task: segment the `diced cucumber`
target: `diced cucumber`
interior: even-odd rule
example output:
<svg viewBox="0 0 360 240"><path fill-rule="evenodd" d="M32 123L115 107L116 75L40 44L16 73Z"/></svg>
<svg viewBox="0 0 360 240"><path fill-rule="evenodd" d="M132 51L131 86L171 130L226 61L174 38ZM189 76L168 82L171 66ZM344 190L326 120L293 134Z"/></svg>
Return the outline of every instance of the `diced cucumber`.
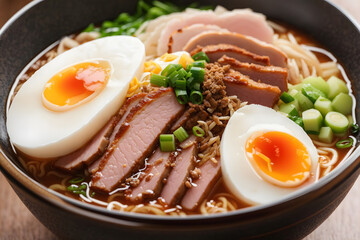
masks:
<svg viewBox="0 0 360 240"><path fill-rule="evenodd" d="M321 77L306 77L308 78L304 79L302 83L307 84L305 83L310 84L314 87L323 92L327 95L329 92L329 86L325 80Z"/></svg>
<svg viewBox="0 0 360 240"><path fill-rule="evenodd" d="M353 102L352 98L349 94L343 93L339 93L332 101L332 106L334 110L341 113L345 115L351 114L352 110L352 106Z"/></svg>
<svg viewBox="0 0 360 240"><path fill-rule="evenodd" d="M345 82L338 78L334 76L332 76L329 80L328 78L327 84L329 85L329 89L328 98L331 100L336 97L339 93L348 93L349 91Z"/></svg>
<svg viewBox="0 0 360 240"><path fill-rule="evenodd" d="M341 134L346 132L348 128L349 124L348 118L344 115L338 112L332 112L334 111L330 112L325 116L325 124L330 127L335 134Z"/></svg>
<svg viewBox="0 0 360 240"><path fill-rule="evenodd" d="M315 109L319 110L324 117L328 112L332 111L332 102L328 99L323 97L319 97L316 101L314 105Z"/></svg>
<svg viewBox="0 0 360 240"><path fill-rule="evenodd" d="M280 97L281 100L285 103L289 103L295 100L289 93L285 92L283 92Z"/></svg>
<svg viewBox="0 0 360 240"><path fill-rule="evenodd" d="M323 121L323 117L319 111L315 109L309 109L305 111L302 114L304 125L305 132L306 131L314 134L319 133L320 129L322 126Z"/></svg>
<svg viewBox="0 0 360 240"><path fill-rule="evenodd" d="M295 96L299 91L295 89L291 89L288 93L293 97L295 97Z"/></svg>
<svg viewBox="0 0 360 240"><path fill-rule="evenodd" d="M290 91L294 89L294 90L301 91L303 84L301 83L294 85L288 85L289 91Z"/></svg>
<svg viewBox="0 0 360 240"><path fill-rule="evenodd" d="M290 103L293 104L296 108L299 113L300 111L300 107L297 99L296 99Z"/></svg>
<svg viewBox="0 0 360 240"><path fill-rule="evenodd" d="M325 97L326 97L325 93L318 89L314 87L310 84L303 84L302 91L302 93L314 103L320 96Z"/></svg>
<svg viewBox="0 0 360 240"><path fill-rule="evenodd" d="M297 110L295 105L291 103L282 103L281 105L280 103L279 109L280 111L285 113L289 115L287 116L299 116L299 114Z"/></svg>
<svg viewBox="0 0 360 240"><path fill-rule="evenodd" d="M295 98L296 101L297 99L300 109L303 111L313 108L313 103L305 96L300 92L299 92L294 96Z"/></svg>
<svg viewBox="0 0 360 240"><path fill-rule="evenodd" d="M322 142L328 143L332 143L333 139L333 132L330 127L321 127L319 135L318 134L318 139Z"/></svg>

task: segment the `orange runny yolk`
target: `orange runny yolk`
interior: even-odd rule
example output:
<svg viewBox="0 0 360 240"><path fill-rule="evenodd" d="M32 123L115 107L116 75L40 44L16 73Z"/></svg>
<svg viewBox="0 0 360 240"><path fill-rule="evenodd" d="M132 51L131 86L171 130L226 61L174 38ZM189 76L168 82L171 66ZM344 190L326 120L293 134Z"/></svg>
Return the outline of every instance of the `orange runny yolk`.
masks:
<svg viewBox="0 0 360 240"><path fill-rule="evenodd" d="M73 65L55 74L46 84L43 93L43 100L53 105L60 106L70 106L75 105L88 98L93 94L104 88L108 81L110 74L110 66L108 62L104 61L97 61L95 62L86 62Z"/></svg>
<svg viewBox="0 0 360 240"><path fill-rule="evenodd" d="M291 135L283 132L271 131L273 132L267 132L260 135L253 136L248 139L246 143L246 153L253 161L261 172L271 178L284 183L298 181L308 177L310 171L311 163L309 155L304 145L297 139Z"/></svg>

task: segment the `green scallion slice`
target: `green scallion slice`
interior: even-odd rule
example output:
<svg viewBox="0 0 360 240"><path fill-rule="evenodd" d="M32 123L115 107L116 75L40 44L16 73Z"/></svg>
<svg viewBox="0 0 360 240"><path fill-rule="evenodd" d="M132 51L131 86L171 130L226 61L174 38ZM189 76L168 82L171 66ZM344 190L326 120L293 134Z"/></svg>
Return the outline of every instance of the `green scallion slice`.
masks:
<svg viewBox="0 0 360 240"><path fill-rule="evenodd" d="M182 68L178 70L178 78L181 79L185 78L187 74L186 70Z"/></svg>
<svg viewBox="0 0 360 240"><path fill-rule="evenodd" d="M188 98L187 91L185 90L179 89L175 89L175 93L178 101L180 104L186 104L188 102Z"/></svg>
<svg viewBox="0 0 360 240"><path fill-rule="evenodd" d="M167 87L168 85L167 81L167 77L160 75L156 74L152 74L150 78L150 83L156 86L160 86Z"/></svg>
<svg viewBox="0 0 360 240"><path fill-rule="evenodd" d="M175 88L177 89L186 90L186 80L182 79L184 80L176 80L175 83Z"/></svg>
<svg viewBox="0 0 360 240"><path fill-rule="evenodd" d="M174 72L175 71L177 71L182 68L182 65L178 64L169 64L166 68L162 70L161 75L164 76L168 76Z"/></svg>
<svg viewBox="0 0 360 240"><path fill-rule="evenodd" d="M198 82L202 83L204 80L205 73L205 69L198 67L192 67L190 70L191 74L192 72L192 77Z"/></svg>
<svg viewBox="0 0 360 240"><path fill-rule="evenodd" d="M195 104L202 104L203 100L203 96L201 92L197 90L193 90L192 92L191 90L190 97L190 101Z"/></svg>
<svg viewBox="0 0 360 240"><path fill-rule="evenodd" d="M185 129L182 127L180 127L173 132L173 133L175 137L180 141L178 142L182 142L188 138L189 136Z"/></svg>
<svg viewBox="0 0 360 240"><path fill-rule="evenodd" d="M194 90L200 91L200 83L194 83L192 87Z"/></svg>
<svg viewBox="0 0 360 240"><path fill-rule="evenodd" d="M198 126L194 126L192 129L194 135L198 137L203 137L205 134L204 130Z"/></svg>
<svg viewBox="0 0 360 240"><path fill-rule="evenodd" d="M161 134L160 137L160 148L162 152L170 152L175 150L175 139L173 134Z"/></svg>
<svg viewBox="0 0 360 240"><path fill-rule="evenodd" d="M352 146L353 144L353 139L349 137L349 138L342 140L341 140L336 143L336 147L340 149L348 148Z"/></svg>
<svg viewBox="0 0 360 240"><path fill-rule="evenodd" d="M84 178L80 176L69 180L68 182L71 184L75 184L80 183L84 181Z"/></svg>
<svg viewBox="0 0 360 240"><path fill-rule="evenodd" d="M289 94L287 92L283 92L280 97L281 100L285 103L289 103L295 100L294 97L293 97Z"/></svg>
<svg viewBox="0 0 360 240"><path fill-rule="evenodd" d="M204 60L199 60L194 62L191 64L195 67L198 67L205 68L206 61Z"/></svg>
<svg viewBox="0 0 360 240"><path fill-rule="evenodd" d="M358 133L359 133L359 125L357 124L352 124L351 127L351 133L355 135Z"/></svg>
<svg viewBox="0 0 360 240"><path fill-rule="evenodd" d="M197 53L191 57L196 61L200 60L204 60L209 63L210 61L207 55L205 54L207 53L202 52L198 52L200 53Z"/></svg>

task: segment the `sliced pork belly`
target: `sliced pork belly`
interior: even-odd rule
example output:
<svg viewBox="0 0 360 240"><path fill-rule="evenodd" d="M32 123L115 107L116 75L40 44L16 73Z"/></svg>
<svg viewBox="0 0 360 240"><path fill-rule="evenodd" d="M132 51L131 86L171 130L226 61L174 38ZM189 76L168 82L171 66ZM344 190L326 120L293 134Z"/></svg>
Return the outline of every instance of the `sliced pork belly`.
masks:
<svg viewBox="0 0 360 240"><path fill-rule="evenodd" d="M123 123L133 107L135 107L146 95L146 93L139 93L127 99L125 103L121 108L118 115L116 116L116 120L112 125L112 129L113 129L110 136L109 137L109 141L107 141L111 144L115 138L116 134L119 130L122 124ZM95 173L98 169L100 163L102 158L98 158L89 166L88 170L91 174Z"/></svg>
<svg viewBox="0 0 360 240"><path fill-rule="evenodd" d="M270 60L270 64L281 67L286 67L286 60L287 58L285 54L274 46L265 42L263 42L255 38L236 33L218 32L204 32L197 35L190 40L183 49L185 51L191 52L198 46L202 46L222 44L228 44L233 45L246 50L253 53L263 56L269 56Z"/></svg>
<svg viewBox="0 0 360 240"><path fill-rule="evenodd" d="M72 172L82 168L85 165L95 165L94 161L98 160L103 154L109 144L113 139L114 131L118 131L119 127L122 123L126 117L132 107L136 105L140 100L147 95L144 93L140 93L128 98L121 108L120 107L119 113L112 117L108 123L92 138L92 140L81 148L74 152L62 157L55 161L54 166L55 167L62 170Z"/></svg>
<svg viewBox="0 0 360 240"><path fill-rule="evenodd" d="M227 56L235 59L242 62L255 63L261 65L266 66L270 65L270 60L268 56L261 56L250 52L242 48L237 47L233 45L227 44L218 44L214 45L208 45L203 47L201 46L196 47L191 53L191 55L195 55L196 53L201 52L201 51L206 53L210 60L210 62L215 62L225 55L227 55Z"/></svg>
<svg viewBox="0 0 360 240"><path fill-rule="evenodd" d="M170 36L179 29L196 24L216 25L222 28L227 29L231 32L235 32L254 37L262 41L268 42L272 42L273 36L273 30L267 23L264 15L257 13L255 13L248 9L241 9L227 12L220 14L216 14L211 11L205 11L194 14L179 15L178 18L170 20L164 27L161 33L158 41L157 52L158 56L159 56L167 52L169 40Z"/></svg>
<svg viewBox="0 0 360 240"><path fill-rule="evenodd" d="M288 90L288 86L287 77L288 75L287 70L288 69L274 66L261 66L261 65L244 62L239 61L231 57L224 56L217 61L222 65L230 65L232 69L233 69L249 77L253 80L279 87L282 92Z"/></svg>
<svg viewBox="0 0 360 240"><path fill-rule="evenodd" d="M127 195L127 200L134 202L139 202L144 199L148 199L153 198L159 194L162 188L164 183L164 179L169 175L171 168L171 164L173 160L173 157L170 152L161 152L160 148L157 148L153 155L149 159L147 168L145 172L145 176L144 177L138 186L132 189L131 194Z"/></svg>
<svg viewBox="0 0 360 240"><path fill-rule="evenodd" d="M182 49L187 43L191 38L199 34L200 33L208 31L219 31L228 32L228 30L215 25L195 24L179 29L178 30L171 34L168 43L168 52L170 53L175 52L183 50Z"/></svg>
<svg viewBox="0 0 360 240"><path fill-rule="evenodd" d="M187 190L181 202L182 207L188 210L193 210L199 206L209 193L211 189L219 179L221 175L220 158L218 158L216 163L209 160L199 167L198 168L200 171L200 176L197 180L193 180L193 184L191 188Z"/></svg>
<svg viewBox="0 0 360 240"><path fill-rule="evenodd" d="M113 117L92 139L92 140L83 147L79 149L74 152L64 156L55 161L54 167L60 169L64 171L73 172L80 169L85 165L88 165L100 157L101 157L109 143L109 138L115 125L116 117Z"/></svg>
<svg viewBox="0 0 360 240"><path fill-rule="evenodd" d="M160 134L166 131L171 125L182 113L184 109L184 105L179 104L171 88L162 88L149 94L132 109L117 133L116 138L108 149L100 163L98 171L92 176L92 188L108 192L115 188L117 184L121 182L132 173L138 170L139 166L144 165L144 160L152 151L158 140Z"/></svg>
<svg viewBox="0 0 360 240"><path fill-rule="evenodd" d="M254 81L242 74L231 69L225 76L223 80L226 86L226 91L229 96L236 95L241 101L246 102L250 104L258 104L272 108L278 101L280 96L281 92L279 88L274 86Z"/></svg>
<svg viewBox="0 0 360 240"><path fill-rule="evenodd" d="M188 180L189 174L190 176L190 171L194 169L197 151L197 144L195 136L191 136L187 141L191 142L191 145L187 144L189 146L182 150L176 158L174 163L175 165L171 171L169 176L166 181L166 183L162 191L160 196L166 204L172 206L176 204L181 198L185 192L187 187L185 185Z"/></svg>

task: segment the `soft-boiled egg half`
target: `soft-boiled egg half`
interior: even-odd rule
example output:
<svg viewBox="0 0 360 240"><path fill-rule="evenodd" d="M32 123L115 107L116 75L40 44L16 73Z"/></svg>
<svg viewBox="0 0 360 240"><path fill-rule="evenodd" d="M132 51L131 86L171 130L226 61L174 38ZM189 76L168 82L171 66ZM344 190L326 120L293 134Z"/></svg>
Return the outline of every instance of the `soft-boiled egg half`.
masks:
<svg viewBox="0 0 360 240"><path fill-rule="evenodd" d="M113 36L99 39L86 43L70 50L56 57L32 75L23 85L14 98L7 113L7 128L10 139L14 146L27 155L39 158L51 158L67 154L79 148L91 139L120 107L125 99L129 84L134 77L139 78L143 72L145 53L145 48L142 42L137 38L128 36Z"/></svg>
<svg viewBox="0 0 360 240"><path fill-rule="evenodd" d="M236 111L229 120L222 137L220 149L221 153L221 164L223 176L225 182L232 192L242 200L250 204L263 204L278 200L302 187L307 184L315 181L318 161L318 153L310 138L302 128L285 116L269 108L258 105L248 105Z"/></svg>

